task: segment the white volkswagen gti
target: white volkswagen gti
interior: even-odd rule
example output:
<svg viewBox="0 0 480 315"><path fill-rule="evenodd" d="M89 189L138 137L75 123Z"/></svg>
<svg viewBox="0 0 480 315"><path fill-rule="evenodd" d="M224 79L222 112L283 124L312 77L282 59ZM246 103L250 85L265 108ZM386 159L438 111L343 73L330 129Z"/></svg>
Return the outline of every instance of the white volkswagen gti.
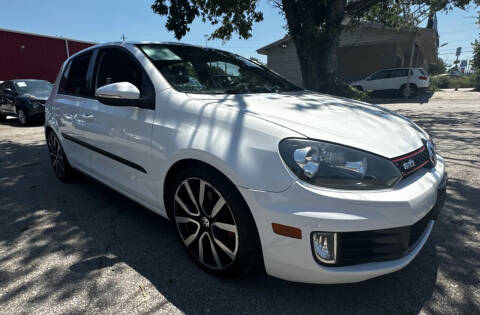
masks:
<svg viewBox="0 0 480 315"><path fill-rule="evenodd" d="M427 133L408 119L378 106L303 90L291 84L261 65L225 51L171 43L138 43L124 42L98 45L77 53L64 63L46 106L45 132L53 168L57 177L64 181L71 179L74 169L83 172L172 221L176 225L180 241L194 261L205 270L219 276L239 275L263 264L268 275L292 281L314 283L341 283L361 281L401 269L414 259L428 239L444 200L447 180L443 159L435 153L433 141Z"/></svg>

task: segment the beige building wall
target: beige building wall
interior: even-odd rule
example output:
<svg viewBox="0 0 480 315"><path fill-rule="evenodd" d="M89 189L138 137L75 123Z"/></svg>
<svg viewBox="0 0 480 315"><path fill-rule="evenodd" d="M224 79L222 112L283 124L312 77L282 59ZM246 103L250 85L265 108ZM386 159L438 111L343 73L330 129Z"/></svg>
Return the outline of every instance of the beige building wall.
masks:
<svg viewBox="0 0 480 315"><path fill-rule="evenodd" d="M384 44L382 45L375 45L351 47L340 47L337 51L337 73L340 79L345 82L349 82L365 78L368 75L380 69L397 67L397 46L394 44Z"/></svg>
<svg viewBox="0 0 480 315"><path fill-rule="evenodd" d="M300 65L298 59L295 46L292 41L290 41L282 46L276 46L271 48L267 56L267 66L271 69L279 74L283 77L295 84L302 87L303 86L303 82L300 69Z"/></svg>

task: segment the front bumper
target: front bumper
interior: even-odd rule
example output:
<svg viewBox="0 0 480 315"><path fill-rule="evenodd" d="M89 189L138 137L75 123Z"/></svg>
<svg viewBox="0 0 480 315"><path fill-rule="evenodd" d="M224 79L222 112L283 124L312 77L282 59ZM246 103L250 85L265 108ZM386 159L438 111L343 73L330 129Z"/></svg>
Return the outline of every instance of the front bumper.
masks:
<svg viewBox="0 0 480 315"><path fill-rule="evenodd" d="M436 216L442 207L445 195L446 175L442 158L438 155L438 161L435 169L422 169L402 181L393 189L381 191L343 191L324 189L309 186L296 182L288 189L280 194L239 188L251 210L258 228L267 274L290 281L310 283L345 283L361 281L396 271L410 263L424 245L432 230ZM428 214L433 217L428 222L423 232L404 256L394 260L370 262L347 266L327 267L319 264L312 255L310 234L315 231L330 232L349 232L387 229L414 225ZM302 239L289 238L273 233L272 222L300 228L302 233Z"/></svg>

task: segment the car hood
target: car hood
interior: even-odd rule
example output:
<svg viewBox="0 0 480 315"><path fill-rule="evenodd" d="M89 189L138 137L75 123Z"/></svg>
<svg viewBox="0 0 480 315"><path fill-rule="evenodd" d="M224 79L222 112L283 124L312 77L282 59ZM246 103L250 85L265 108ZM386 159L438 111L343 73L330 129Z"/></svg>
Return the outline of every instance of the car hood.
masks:
<svg viewBox="0 0 480 315"><path fill-rule="evenodd" d="M361 80L359 80L351 82L348 84L352 86L364 83L366 81L363 79Z"/></svg>
<svg viewBox="0 0 480 315"><path fill-rule="evenodd" d="M48 101L49 94L47 95L38 95L26 94L22 94L18 96L19 98L31 100L43 101L44 103L47 99Z"/></svg>
<svg viewBox="0 0 480 315"><path fill-rule="evenodd" d="M241 112L255 116L290 129L309 138L333 142L361 149L389 158L396 157L414 151L423 145L422 139L428 139L428 134L415 124L406 118L402 116L379 106L353 100L311 92L296 92L290 93L223 95L188 94L191 98L204 103L213 103L235 109Z"/></svg>

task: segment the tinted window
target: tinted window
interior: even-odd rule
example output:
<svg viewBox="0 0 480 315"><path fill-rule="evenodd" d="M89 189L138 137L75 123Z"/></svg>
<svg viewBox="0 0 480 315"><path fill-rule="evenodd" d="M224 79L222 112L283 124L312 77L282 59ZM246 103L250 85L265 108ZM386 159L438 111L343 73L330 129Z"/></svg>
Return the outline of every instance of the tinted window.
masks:
<svg viewBox="0 0 480 315"><path fill-rule="evenodd" d="M390 76L391 78L404 77L408 76L408 69L395 69L390 71Z"/></svg>
<svg viewBox="0 0 480 315"><path fill-rule="evenodd" d="M93 51L89 51L76 57L68 63L65 69L61 80L59 89L59 93L66 94L78 95L83 96L90 96L91 94L86 80L88 68Z"/></svg>
<svg viewBox="0 0 480 315"><path fill-rule="evenodd" d="M389 74L389 71L387 70L383 71L381 71L376 73L371 76L371 80L375 80L388 78Z"/></svg>
<svg viewBox="0 0 480 315"><path fill-rule="evenodd" d="M420 68L418 69L421 74L426 75L428 74L423 70L425 69Z"/></svg>
<svg viewBox="0 0 480 315"><path fill-rule="evenodd" d="M214 94L269 93L287 91L295 91L302 90L265 68L242 57L223 51L190 46L174 45L149 44L138 47L146 54L166 79L176 90L189 93Z"/></svg>
<svg viewBox="0 0 480 315"><path fill-rule="evenodd" d="M14 85L18 94L26 94L41 98L45 98L49 96L52 89L52 84L47 81L41 80L16 80Z"/></svg>
<svg viewBox="0 0 480 315"><path fill-rule="evenodd" d="M99 55L99 60L96 77L95 89L109 84L121 82L128 82L134 85L139 89L142 98L145 97L149 97L153 96L153 85L140 65L126 52L120 49L109 48L107 49L103 49Z"/></svg>

